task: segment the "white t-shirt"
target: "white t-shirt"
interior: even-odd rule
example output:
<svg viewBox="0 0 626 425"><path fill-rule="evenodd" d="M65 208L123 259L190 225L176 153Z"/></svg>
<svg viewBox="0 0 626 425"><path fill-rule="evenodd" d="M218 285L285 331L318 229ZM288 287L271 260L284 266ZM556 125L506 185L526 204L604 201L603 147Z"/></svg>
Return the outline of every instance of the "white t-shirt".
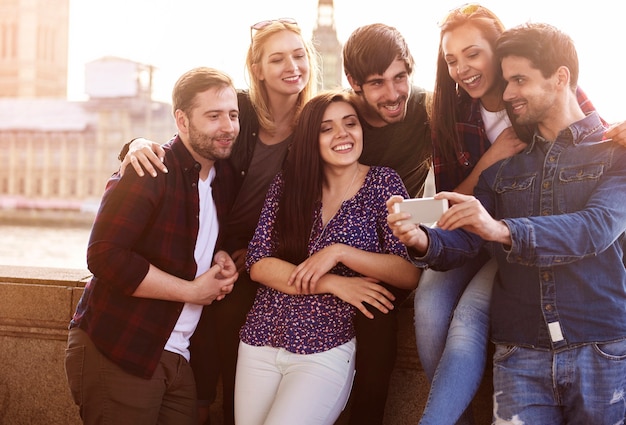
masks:
<svg viewBox="0 0 626 425"><path fill-rule="evenodd" d="M505 109L495 112L491 112L485 109L482 104L480 105L481 111L481 115L484 123L484 127L489 141L493 143L501 133L505 129L511 126L512 124Z"/></svg>
<svg viewBox="0 0 626 425"><path fill-rule="evenodd" d="M215 177L215 167L210 170L208 178L204 181L200 179L198 183L199 199L200 206L199 229L194 252L194 257L197 264L197 270L196 277L207 271L211 266L219 229L216 207L213 199L211 183ZM178 320L166 344L164 349L181 355L189 361L190 357L189 350L189 340L195 330L201 315L203 306L197 304L185 303Z"/></svg>

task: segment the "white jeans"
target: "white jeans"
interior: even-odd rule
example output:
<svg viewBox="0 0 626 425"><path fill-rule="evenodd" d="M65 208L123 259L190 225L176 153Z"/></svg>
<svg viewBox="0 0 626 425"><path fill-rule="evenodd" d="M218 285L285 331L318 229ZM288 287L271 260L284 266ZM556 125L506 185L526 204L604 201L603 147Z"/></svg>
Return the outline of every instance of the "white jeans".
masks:
<svg viewBox="0 0 626 425"><path fill-rule="evenodd" d="M235 422L239 425L250 425L333 424L346 405L352 386L355 368L356 339L327 351L313 354L295 354L281 348L253 346L240 342L236 373L235 392Z"/></svg>

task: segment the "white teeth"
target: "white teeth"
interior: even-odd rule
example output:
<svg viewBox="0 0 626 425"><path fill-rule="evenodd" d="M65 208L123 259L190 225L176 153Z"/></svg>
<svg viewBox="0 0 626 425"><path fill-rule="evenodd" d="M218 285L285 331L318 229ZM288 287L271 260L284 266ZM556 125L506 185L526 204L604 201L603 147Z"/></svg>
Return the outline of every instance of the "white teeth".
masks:
<svg viewBox="0 0 626 425"><path fill-rule="evenodd" d="M476 75L472 77L464 80L462 81L466 84L470 84L476 80L481 76L478 75Z"/></svg>
<svg viewBox="0 0 626 425"><path fill-rule="evenodd" d="M397 104L389 105L385 105L384 108L390 111L395 111L399 109L400 105L399 103L395 103Z"/></svg>
<svg viewBox="0 0 626 425"><path fill-rule="evenodd" d="M353 145L351 144L343 144L338 146L337 146L332 149L335 151L344 151L349 149L352 148Z"/></svg>
<svg viewBox="0 0 626 425"><path fill-rule="evenodd" d="M298 80L299 77L297 76L293 76L295 77L290 77L284 79L287 81L294 81Z"/></svg>

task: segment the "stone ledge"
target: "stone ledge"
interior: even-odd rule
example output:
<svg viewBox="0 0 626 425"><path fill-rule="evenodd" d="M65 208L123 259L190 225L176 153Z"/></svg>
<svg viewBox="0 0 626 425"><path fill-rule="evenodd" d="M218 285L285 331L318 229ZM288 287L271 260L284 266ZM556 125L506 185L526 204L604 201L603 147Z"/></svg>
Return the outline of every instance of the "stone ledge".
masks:
<svg viewBox="0 0 626 425"><path fill-rule="evenodd" d="M0 283L21 283L58 286L79 287L84 287L91 277L91 273L87 270L77 269L49 268L39 267L28 267L20 266L0 265Z"/></svg>
<svg viewBox="0 0 626 425"><path fill-rule="evenodd" d="M64 353L67 336L67 326L84 286L90 278L89 272L84 270L7 266L0 266L0 298L4 300L0 305L0 363L3 369L0 375L0 424L23 425L80 425L77 408L71 399L64 372ZM399 314L398 357L392 377L384 425L401 425L417 423L425 404L428 391L428 383L421 369L415 345L412 301L402 304ZM486 390L475 410L477 424L490 424L490 393ZM221 408L217 402L211 409L212 425L222 425Z"/></svg>

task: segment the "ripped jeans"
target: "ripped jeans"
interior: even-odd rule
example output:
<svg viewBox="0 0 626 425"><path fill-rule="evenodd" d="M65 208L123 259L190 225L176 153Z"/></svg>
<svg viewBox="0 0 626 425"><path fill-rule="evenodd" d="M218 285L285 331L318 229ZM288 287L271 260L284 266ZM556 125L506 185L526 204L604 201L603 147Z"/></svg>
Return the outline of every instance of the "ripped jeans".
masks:
<svg viewBox="0 0 626 425"><path fill-rule="evenodd" d="M506 425L538 424L547 425L588 425L592 424L607 425L623 424L626 413L626 340L602 344L592 343L572 348L553 351L527 348L519 346L496 344L494 356L494 425Z"/></svg>

